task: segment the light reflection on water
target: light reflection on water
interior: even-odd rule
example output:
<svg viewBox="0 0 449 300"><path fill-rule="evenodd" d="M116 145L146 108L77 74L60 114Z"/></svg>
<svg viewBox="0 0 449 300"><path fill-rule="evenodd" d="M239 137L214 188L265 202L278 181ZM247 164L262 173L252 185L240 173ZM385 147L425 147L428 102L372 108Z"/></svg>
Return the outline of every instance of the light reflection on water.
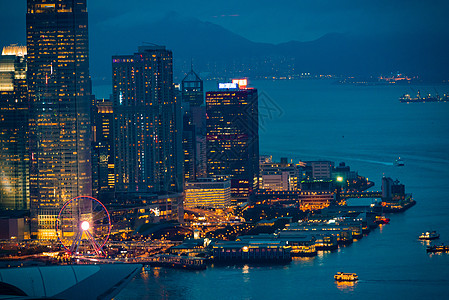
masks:
<svg viewBox="0 0 449 300"><path fill-rule="evenodd" d="M244 265L242 268L243 280L244 283L249 283L250 279L250 267L248 265Z"/></svg>
<svg viewBox="0 0 449 300"><path fill-rule="evenodd" d="M349 293L354 291L357 285L357 281L335 281L336 287L341 291L345 293Z"/></svg>
<svg viewBox="0 0 449 300"><path fill-rule="evenodd" d="M292 257L292 261L294 262L298 262L302 264L308 264L312 263L315 258L316 257Z"/></svg>

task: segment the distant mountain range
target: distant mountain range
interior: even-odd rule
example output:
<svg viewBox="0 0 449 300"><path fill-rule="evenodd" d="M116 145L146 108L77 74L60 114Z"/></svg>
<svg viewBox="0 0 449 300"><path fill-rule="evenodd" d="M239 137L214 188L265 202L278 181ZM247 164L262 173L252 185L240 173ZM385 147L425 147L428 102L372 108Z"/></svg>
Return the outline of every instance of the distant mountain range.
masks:
<svg viewBox="0 0 449 300"><path fill-rule="evenodd" d="M347 76L375 76L392 72L398 72L413 76L417 76L427 81L436 81L449 80L449 38L445 36L419 36L412 33L405 35L387 37L381 36L360 36L332 33L313 41L305 42L293 41L276 45L272 44L253 42L218 25L180 16L173 13L162 20L136 26L90 26L91 62L91 69L94 85L109 84L111 80L111 56L117 54L131 54L137 51L137 47L149 43L164 45L173 51L174 59L175 77L179 82L185 73L189 71L192 60L195 70L211 77L227 77L240 76L255 77L286 76L309 72L313 74L331 74Z"/></svg>

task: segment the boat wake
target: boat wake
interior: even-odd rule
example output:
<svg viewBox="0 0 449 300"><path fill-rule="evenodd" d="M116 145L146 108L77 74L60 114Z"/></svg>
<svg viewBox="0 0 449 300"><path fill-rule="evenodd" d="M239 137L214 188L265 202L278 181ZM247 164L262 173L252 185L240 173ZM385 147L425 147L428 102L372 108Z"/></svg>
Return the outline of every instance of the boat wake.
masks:
<svg viewBox="0 0 449 300"><path fill-rule="evenodd" d="M393 166L394 164L394 162L389 162L374 160L370 159L358 158L350 156L331 156L328 155L324 156L320 156L323 158L332 160L347 161L345 162L352 161L356 161L361 162L374 164L386 166Z"/></svg>
<svg viewBox="0 0 449 300"><path fill-rule="evenodd" d="M304 161L309 160L324 160L343 161L348 163L353 162L360 162L384 166L395 166L395 159L392 153L391 156L391 161L372 159L368 158L372 155L363 155L367 158L359 157L361 153L354 153L354 157L351 153L341 153L341 155L328 155L325 153L317 153L309 149L296 149L289 152L285 151L279 151L276 149L267 149L267 152L271 153L280 157L284 156L292 158L294 160L300 160ZM445 158L439 157L433 157L426 155L412 154L408 153L407 156L408 160L418 162L422 162L428 164L449 164L449 160Z"/></svg>
<svg viewBox="0 0 449 300"><path fill-rule="evenodd" d="M449 280L445 279L433 280L424 280L404 279L389 279L375 280L377 279L370 280L365 279L363 280L358 280L359 283L364 283L364 282L368 283L373 282L382 282L401 283L448 283L449 281Z"/></svg>
<svg viewBox="0 0 449 300"><path fill-rule="evenodd" d="M363 159L351 158L352 160L357 161L365 162L370 163L382 165L387 166L392 166L395 164L392 162L386 162L371 160Z"/></svg>

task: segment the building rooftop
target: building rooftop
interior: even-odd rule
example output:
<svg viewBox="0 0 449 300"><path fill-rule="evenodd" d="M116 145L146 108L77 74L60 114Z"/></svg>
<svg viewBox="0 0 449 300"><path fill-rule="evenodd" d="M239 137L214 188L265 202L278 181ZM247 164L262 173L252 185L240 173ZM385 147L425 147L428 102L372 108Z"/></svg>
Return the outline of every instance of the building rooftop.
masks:
<svg viewBox="0 0 449 300"><path fill-rule="evenodd" d="M164 50L167 48L164 46L153 44L154 45L140 46L138 47L138 51L139 53L147 51Z"/></svg>
<svg viewBox="0 0 449 300"><path fill-rule="evenodd" d="M109 299L115 296L134 276L143 266L139 264L103 264L95 265L78 265L56 266L14 268L0 269L0 282L3 286L0 290L0 299L7 295L8 297L17 296L13 299L23 299L50 298L71 300L72 299Z"/></svg>
<svg viewBox="0 0 449 300"><path fill-rule="evenodd" d="M26 56L27 54L27 47L25 46L12 45L8 46L5 46L2 51L2 55L7 55L22 56Z"/></svg>
<svg viewBox="0 0 449 300"><path fill-rule="evenodd" d="M198 74L191 69L192 70L188 73L187 74L182 81L183 82L199 82L203 80L198 76Z"/></svg>

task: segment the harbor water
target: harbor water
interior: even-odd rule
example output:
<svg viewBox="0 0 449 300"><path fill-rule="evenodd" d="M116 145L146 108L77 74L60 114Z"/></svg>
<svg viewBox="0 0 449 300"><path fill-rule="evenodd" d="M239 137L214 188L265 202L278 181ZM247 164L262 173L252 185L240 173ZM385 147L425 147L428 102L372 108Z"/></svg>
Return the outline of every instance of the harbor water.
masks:
<svg viewBox="0 0 449 300"><path fill-rule="evenodd" d="M405 184L407 193L412 193L417 205L402 213L387 215L391 220L389 224L382 225L360 240L332 252L319 252L318 257L294 259L290 264L278 266L210 266L204 271L191 271L157 268L141 272L114 299L289 299L293 298L328 299L423 299L449 299L449 254L426 254L427 242L417 240L423 231L436 230L441 238L432 243L449 243L449 103L399 103L398 98L405 93L449 93L449 85L424 86L414 85L384 85L372 86L338 85L332 80L310 80L251 81L251 85L259 90L260 136L260 153L272 155L275 160L286 156L294 162L301 160L330 160L336 163L344 162L361 175L373 180L376 184L371 190L380 190L381 179L384 175ZM339 271L357 273L360 281L353 283L336 283L333 276ZM371 199L352 199L348 205L369 204ZM394 161L399 157L405 162L403 167L394 166ZM210 82L205 85L208 90L215 90L215 84Z"/></svg>

